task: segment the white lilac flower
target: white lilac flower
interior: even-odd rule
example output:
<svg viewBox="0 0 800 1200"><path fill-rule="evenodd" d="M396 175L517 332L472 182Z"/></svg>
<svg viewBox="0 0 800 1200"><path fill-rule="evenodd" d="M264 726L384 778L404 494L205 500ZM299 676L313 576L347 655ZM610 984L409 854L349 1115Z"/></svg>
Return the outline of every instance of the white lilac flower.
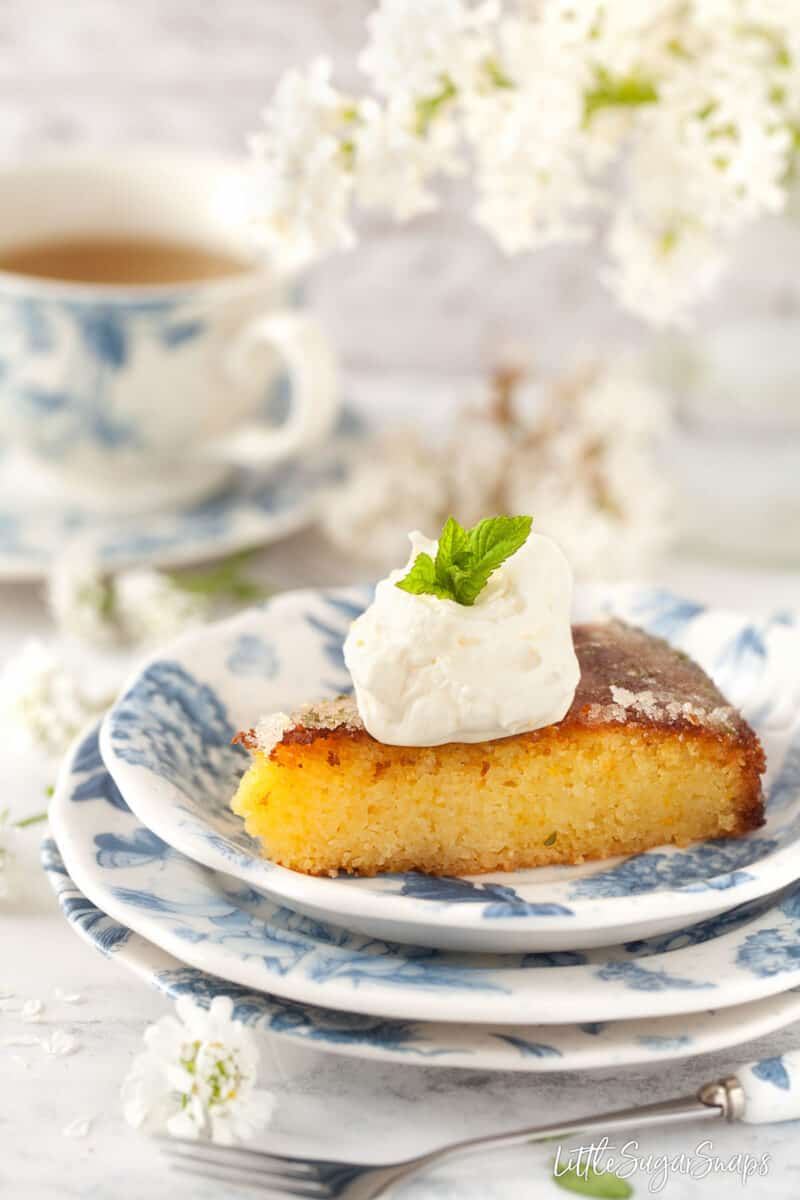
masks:
<svg viewBox="0 0 800 1200"><path fill-rule="evenodd" d="M463 87L471 84L479 67L491 53L490 27L500 11L500 5L492 2L475 4L466 0L393 0L380 0L376 9L367 19L368 41L358 63L379 94L388 97L402 95L428 100L441 94L450 84Z"/></svg>
<svg viewBox="0 0 800 1200"><path fill-rule="evenodd" d="M687 324L690 307L709 294L723 270L725 259L721 246L710 230L685 214L668 211L652 224L646 224L627 207L620 210L611 228L608 244L610 264L604 276L621 306L634 313L641 313L646 306L649 319L654 325Z"/></svg>
<svg viewBox="0 0 800 1200"><path fill-rule="evenodd" d="M174 1014L163 1017L145 1031L146 1051L137 1057L122 1087L124 1116L131 1125L153 1131L166 1130L174 1136L207 1139L226 1144L247 1140L267 1123L274 1107L274 1097L255 1088L259 1053L254 1036L242 1023L233 1020L233 1001L228 997L216 997L207 1010L198 1006L188 997L178 998Z"/></svg>
<svg viewBox="0 0 800 1200"><path fill-rule="evenodd" d="M431 123L424 136L418 132L416 108L403 99L384 106L369 98L361 102L353 132L353 163L355 195L362 208L387 212L400 221L437 207L438 201L429 184L433 175L455 175L464 168L457 152L458 139L453 122L440 120Z"/></svg>
<svg viewBox="0 0 800 1200"><path fill-rule="evenodd" d="M117 622L124 637L133 642L153 642L167 639L208 619L211 604L207 596L188 591L178 586L165 573L144 568L124 572L116 577L114 589L114 609Z"/></svg>
<svg viewBox="0 0 800 1200"><path fill-rule="evenodd" d="M306 73L291 70L280 81L270 105L263 113L264 128L252 136L250 141L263 199L255 231L278 262L292 268L302 266L316 255L347 247L354 241L348 218L353 179L349 170L347 127L353 118L352 103L330 84L330 63L319 58Z"/></svg>
<svg viewBox="0 0 800 1200"><path fill-rule="evenodd" d="M502 74L511 85L465 98L465 126L474 150L477 203L475 213L477 222L491 233L505 252L512 254L552 242L582 238L588 231L579 214L595 199L580 157L584 112L581 61L550 44L548 32L542 25L508 18L499 27L499 60Z"/></svg>
<svg viewBox="0 0 800 1200"><path fill-rule="evenodd" d="M99 715L107 705L107 698L97 698L86 692L62 659L41 641L33 639L24 644L21 650L7 662L0 676L0 719L4 717L26 734L32 743L49 753L60 754L92 716Z"/></svg>
<svg viewBox="0 0 800 1200"><path fill-rule="evenodd" d="M117 635L113 620L113 586L89 547L77 544L57 557L48 578L47 598L51 614L60 632L85 642L103 645L114 641Z"/></svg>
<svg viewBox="0 0 800 1200"><path fill-rule="evenodd" d="M469 161L474 172L476 219L509 255L584 236L602 225L596 217L610 212L606 279L623 306L657 324L681 321L714 284L738 234L751 222L785 207L800 125L800 7L792 0L526 0L510 5L459 0L380 0L368 23L368 41L359 62L379 99L343 96L331 87L327 63L285 76L253 145L263 173L263 236L271 250L298 263L354 242L350 205L384 211L401 221L435 206L434 180ZM604 186L616 165L623 189Z"/></svg>

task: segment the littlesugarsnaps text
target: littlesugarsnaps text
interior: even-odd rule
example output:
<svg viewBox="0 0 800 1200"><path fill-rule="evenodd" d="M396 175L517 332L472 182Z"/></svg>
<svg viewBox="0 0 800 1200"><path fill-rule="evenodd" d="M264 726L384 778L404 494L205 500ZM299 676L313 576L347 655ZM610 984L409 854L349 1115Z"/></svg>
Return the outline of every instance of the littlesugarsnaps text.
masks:
<svg viewBox="0 0 800 1200"><path fill-rule="evenodd" d="M582 1177L588 1181L595 1173L611 1173L626 1180L638 1174L647 1176L649 1193L662 1193L672 1178L681 1177L699 1180L715 1175L725 1175L745 1186L753 1178L768 1176L772 1158L767 1152L759 1155L748 1152L738 1152L726 1155L715 1152L712 1139L703 1140L691 1150L669 1154L647 1153L641 1151L639 1141L632 1139L617 1147L605 1136L600 1141L569 1148L559 1144L556 1150L552 1172L556 1180L566 1175Z"/></svg>

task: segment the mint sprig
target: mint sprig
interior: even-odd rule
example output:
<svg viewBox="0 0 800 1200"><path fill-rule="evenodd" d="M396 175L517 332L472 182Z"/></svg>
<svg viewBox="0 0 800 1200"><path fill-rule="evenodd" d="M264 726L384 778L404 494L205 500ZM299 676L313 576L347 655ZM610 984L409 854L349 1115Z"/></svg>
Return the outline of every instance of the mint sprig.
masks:
<svg viewBox="0 0 800 1200"><path fill-rule="evenodd" d="M495 570L524 544L531 530L532 516L499 516L485 519L467 531L453 517L449 517L440 536L435 560L427 553L418 553L407 575L396 583L397 587L412 594L428 594L471 607Z"/></svg>

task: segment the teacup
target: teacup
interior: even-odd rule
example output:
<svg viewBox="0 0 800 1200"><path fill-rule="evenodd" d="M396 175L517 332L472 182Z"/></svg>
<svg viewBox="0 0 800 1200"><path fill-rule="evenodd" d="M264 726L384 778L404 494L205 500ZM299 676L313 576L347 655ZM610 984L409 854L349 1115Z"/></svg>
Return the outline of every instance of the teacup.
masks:
<svg viewBox="0 0 800 1200"><path fill-rule="evenodd" d="M123 153L60 156L0 169L0 262L25 261L25 248L103 237L187 247L233 265L215 278L185 278L177 282L90 282L0 270L0 411L2 438L15 450L32 488L95 511L128 512L192 503L217 488L235 465L268 466L319 445L332 430L339 408L335 362L328 340L314 319L298 309L297 285L259 258L251 223L251 182L245 166L236 159L140 149ZM270 392L284 371L288 374L289 413L282 425L275 427L264 414Z"/></svg>

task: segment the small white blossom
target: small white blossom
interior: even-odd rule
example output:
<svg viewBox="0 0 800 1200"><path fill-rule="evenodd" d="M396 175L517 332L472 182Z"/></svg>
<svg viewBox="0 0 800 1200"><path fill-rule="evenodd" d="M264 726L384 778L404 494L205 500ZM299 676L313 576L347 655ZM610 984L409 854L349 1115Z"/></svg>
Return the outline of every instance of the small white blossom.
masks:
<svg viewBox="0 0 800 1200"><path fill-rule="evenodd" d="M347 247L354 242L349 217L352 180L346 153L348 123L352 121L351 103L330 85L330 64L322 58L314 63L306 74L292 70L281 79L271 104L263 113L264 129L253 135L250 142L264 199L256 228L267 250L288 269L304 265L316 255Z"/></svg>
<svg viewBox="0 0 800 1200"><path fill-rule="evenodd" d="M274 1097L255 1088L258 1063L258 1048L252 1033L242 1024L233 1020L233 1001L228 997L216 997L205 1010L186 997L178 998L174 1014L163 1017L145 1031L146 1051L136 1058L122 1089L124 1116L131 1125L155 1131L166 1129L171 1135L188 1138L207 1138L225 1144L249 1139L267 1123L273 1111Z"/></svg>
<svg viewBox="0 0 800 1200"><path fill-rule="evenodd" d="M59 631L87 643L104 645L114 641L116 632L113 622L113 587L88 545L77 544L68 548L56 558L48 579L47 597L51 614Z"/></svg>
<svg viewBox="0 0 800 1200"><path fill-rule="evenodd" d="M490 28L500 9L497 3L474 4L464 0L438 0L433 4L428 0L380 0L376 9L367 19L368 41L359 61L361 68L370 79L377 92L388 97L404 94L417 99L435 97L449 80L460 86L470 85L480 65L491 53Z"/></svg>
<svg viewBox="0 0 800 1200"><path fill-rule="evenodd" d="M24 644L21 650L7 662L0 676L0 720L4 717L19 728L33 744L52 754L61 753L91 717L99 715L107 705L108 698L100 699L87 694L61 658L40 641L33 639Z"/></svg>
<svg viewBox="0 0 800 1200"><path fill-rule="evenodd" d="M355 194L363 209L383 210L401 221L437 207L438 199L429 186L433 174L457 175L463 167L457 152L458 139L453 123L439 120L431 124L426 136L420 136L415 126L415 109L404 100L385 107L367 98L359 107L358 119L353 133Z"/></svg>
<svg viewBox="0 0 800 1200"><path fill-rule="evenodd" d="M623 307L634 313L641 313L646 306L649 319L654 325L687 324L690 307L709 294L724 269L725 259L720 243L706 227L685 214L667 211L651 224L655 213L647 221L639 219L628 207L619 210L610 232L608 246L610 261L604 277Z"/></svg>
<svg viewBox="0 0 800 1200"><path fill-rule="evenodd" d="M211 605L207 596L190 592L178 586L164 573L144 568L124 572L116 577L114 588L114 608L116 620L125 638L134 642L149 642L165 640L208 619Z"/></svg>

